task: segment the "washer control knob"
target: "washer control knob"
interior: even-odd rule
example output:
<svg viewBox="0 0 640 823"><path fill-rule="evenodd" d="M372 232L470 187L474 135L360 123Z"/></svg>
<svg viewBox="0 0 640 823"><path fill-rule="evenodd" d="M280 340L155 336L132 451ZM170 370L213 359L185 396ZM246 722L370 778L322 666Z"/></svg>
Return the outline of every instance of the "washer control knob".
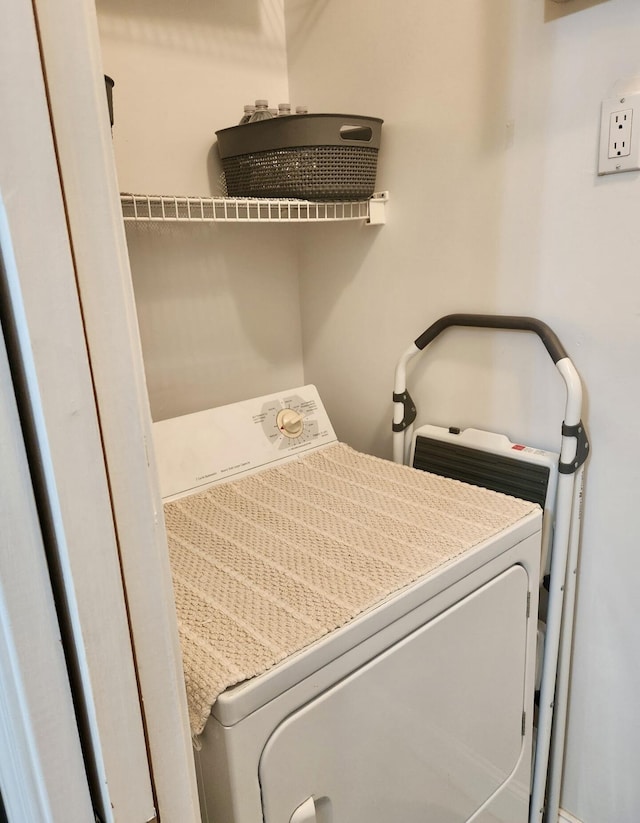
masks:
<svg viewBox="0 0 640 823"><path fill-rule="evenodd" d="M276 420L278 428L285 436L292 438L296 438L302 433L304 426L303 422L304 418L302 414L291 408L287 408L279 411Z"/></svg>

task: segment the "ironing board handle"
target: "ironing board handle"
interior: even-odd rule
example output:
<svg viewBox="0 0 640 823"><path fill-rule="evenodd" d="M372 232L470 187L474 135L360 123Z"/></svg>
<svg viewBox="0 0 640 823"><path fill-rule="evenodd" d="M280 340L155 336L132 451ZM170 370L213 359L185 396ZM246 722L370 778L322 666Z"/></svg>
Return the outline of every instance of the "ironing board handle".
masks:
<svg viewBox="0 0 640 823"><path fill-rule="evenodd" d="M541 339L554 363L567 357L567 353L556 335L548 325L535 318L523 316L511 316L457 313L445 316L436 321L415 340L415 345L419 350L423 349L443 331L452 326L478 327L494 329L522 330L536 333Z"/></svg>

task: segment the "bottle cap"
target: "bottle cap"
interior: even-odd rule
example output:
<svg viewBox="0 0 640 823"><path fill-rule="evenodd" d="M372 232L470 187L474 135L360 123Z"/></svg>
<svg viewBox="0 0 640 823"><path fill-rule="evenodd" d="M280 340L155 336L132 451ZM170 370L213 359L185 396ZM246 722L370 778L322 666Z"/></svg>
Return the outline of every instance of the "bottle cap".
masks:
<svg viewBox="0 0 640 823"><path fill-rule="evenodd" d="M256 108L268 108L268 100L264 99L256 99L255 104Z"/></svg>

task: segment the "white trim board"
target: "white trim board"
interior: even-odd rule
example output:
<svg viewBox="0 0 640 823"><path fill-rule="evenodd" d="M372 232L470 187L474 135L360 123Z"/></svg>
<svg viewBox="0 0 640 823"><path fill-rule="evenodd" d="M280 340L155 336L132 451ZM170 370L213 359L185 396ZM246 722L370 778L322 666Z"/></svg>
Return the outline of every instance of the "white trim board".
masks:
<svg viewBox="0 0 640 823"><path fill-rule="evenodd" d="M583 823L579 819L575 817L568 812L561 809L559 812L558 823Z"/></svg>
<svg viewBox="0 0 640 823"><path fill-rule="evenodd" d="M71 240L97 407L115 529L125 585L137 671L142 699L158 815L163 820L196 823L200 816L185 689L162 508L154 461L151 425L131 278L110 132L94 0L63 0L56 4L35 0L42 50ZM130 771L123 791L129 795L135 782ZM117 819L142 819L143 815L128 817L123 809ZM91 192L91 208L87 208L87 192ZM143 743L142 729L136 739Z"/></svg>
<svg viewBox="0 0 640 823"><path fill-rule="evenodd" d="M92 807L49 576L29 468L2 329L0 321L0 513L0 692L0 780L6 813L10 820L35 820L51 823L55 820L79 823L93 819ZM0 269L8 263L8 229L2 199L0 195ZM16 26L12 31L13 36L21 33Z"/></svg>
<svg viewBox="0 0 640 823"><path fill-rule="evenodd" d="M43 532L42 542L52 560L57 600L64 618L65 653L74 673L74 702L88 755L77 770L89 772L93 804L105 822L150 820L156 814L110 494L81 308L54 144L34 10L30 2L10 0L2 6L3 24L0 28L0 100L4 117L0 118L0 184L4 213L1 222L5 332L11 329L13 363L24 384L20 392L31 463ZM42 708L33 715L37 733L55 743L58 711ZM49 817L9 814L14 820L93 820L90 806L74 817L65 810ZM72 784L65 757L54 754L49 769L63 769L56 785L63 798ZM44 639L46 620L40 629L33 614L33 642L22 636L25 645ZM94 3L74 3L73 22L83 8ZM24 669L25 686L36 686L25 679L36 679L32 669ZM86 117L76 117L80 142ZM72 15L58 9L70 30ZM24 560L20 553L4 558L6 562ZM26 589L20 608L28 612ZM7 534L1 510L2 539ZM12 522L21 525L21 515L15 514ZM64 41L59 48L75 53ZM55 633L58 627L53 624L46 630Z"/></svg>

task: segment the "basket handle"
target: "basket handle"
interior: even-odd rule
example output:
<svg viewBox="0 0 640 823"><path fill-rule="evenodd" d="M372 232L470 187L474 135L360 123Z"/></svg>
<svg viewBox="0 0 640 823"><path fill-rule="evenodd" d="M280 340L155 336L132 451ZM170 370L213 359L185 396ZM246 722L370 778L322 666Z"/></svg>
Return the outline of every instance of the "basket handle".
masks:
<svg viewBox="0 0 640 823"><path fill-rule="evenodd" d="M367 126L351 124L345 124L339 127L339 137L342 142L351 143L363 143L371 142L373 135L373 131L371 127Z"/></svg>

